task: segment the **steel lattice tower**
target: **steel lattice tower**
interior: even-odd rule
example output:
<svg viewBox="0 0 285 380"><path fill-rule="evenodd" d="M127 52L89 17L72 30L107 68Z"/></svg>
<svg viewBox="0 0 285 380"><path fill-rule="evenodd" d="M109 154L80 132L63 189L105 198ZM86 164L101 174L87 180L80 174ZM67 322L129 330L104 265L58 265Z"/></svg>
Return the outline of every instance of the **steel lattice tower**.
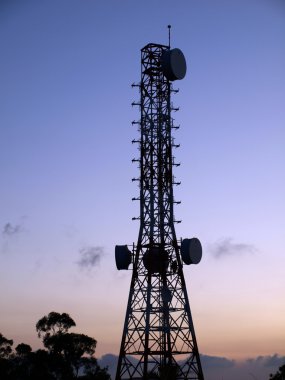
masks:
<svg viewBox="0 0 285 380"><path fill-rule="evenodd" d="M175 128L171 114L173 108L171 104L171 94L174 90L171 81L184 77L186 70L184 56L179 49L170 50L170 46L155 44L147 44L141 51L141 81L137 85L140 90L140 101L132 103L140 107L140 121L132 123L138 124L141 139L132 141L139 144L140 158L132 160L139 163L140 177L132 180L139 181L140 195L138 199L140 203L140 226L137 244L131 253L126 246L116 246L116 261L118 269L127 269L132 259L133 265L132 277L117 369L116 380L147 379L155 378L188 380L193 379L204 380L183 272L182 258L186 264L200 262L200 244L198 239L184 239L181 244L177 240L174 225L175 221L173 210L174 199L172 186L176 184L172 170L174 165L176 165L172 151L175 146L171 131Z"/></svg>

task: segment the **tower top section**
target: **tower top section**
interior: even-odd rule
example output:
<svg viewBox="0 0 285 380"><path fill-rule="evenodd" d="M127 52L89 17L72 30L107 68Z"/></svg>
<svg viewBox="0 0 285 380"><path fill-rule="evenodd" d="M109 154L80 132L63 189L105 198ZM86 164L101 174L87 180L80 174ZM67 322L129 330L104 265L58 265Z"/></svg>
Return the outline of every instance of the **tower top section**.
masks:
<svg viewBox="0 0 285 380"><path fill-rule="evenodd" d="M159 62L155 63L159 66L155 68L155 71L161 70L166 79L170 81L180 80L184 78L186 74L187 68L186 61L183 53L180 49L176 48L172 49L168 46L159 44L149 43L141 49L142 52L151 50L152 49L157 50L155 49L160 49Z"/></svg>

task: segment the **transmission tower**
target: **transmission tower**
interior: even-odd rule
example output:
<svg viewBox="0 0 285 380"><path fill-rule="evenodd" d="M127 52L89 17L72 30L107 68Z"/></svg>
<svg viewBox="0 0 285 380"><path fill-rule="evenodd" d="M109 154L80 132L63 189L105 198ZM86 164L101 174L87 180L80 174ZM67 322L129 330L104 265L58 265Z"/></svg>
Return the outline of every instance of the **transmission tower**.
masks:
<svg viewBox="0 0 285 380"><path fill-rule="evenodd" d="M140 101L132 103L140 107L140 120L132 123L138 125L140 138L132 142L138 144L140 157L132 161L139 163L140 177L132 179L139 182L140 193L137 199L140 203L140 215L137 219L141 220L137 243L130 252L127 245L117 245L115 249L116 264L118 269L127 269L132 262L132 276L116 376L116 380L161 379L204 380L183 272L183 264L198 264L202 255L202 248L199 240L195 238L177 241L174 224L178 222L174 219L173 206L176 202L173 195L173 185L178 185L173 174L173 166L178 166L172 152L176 147L171 130L179 128L172 123L171 111L176 111L171 102L171 94L178 91L173 89L172 82L184 78L186 71L186 61L180 49L171 49L170 46L150 43L141 49L141 81L132 85L140 90Z"/></svg>

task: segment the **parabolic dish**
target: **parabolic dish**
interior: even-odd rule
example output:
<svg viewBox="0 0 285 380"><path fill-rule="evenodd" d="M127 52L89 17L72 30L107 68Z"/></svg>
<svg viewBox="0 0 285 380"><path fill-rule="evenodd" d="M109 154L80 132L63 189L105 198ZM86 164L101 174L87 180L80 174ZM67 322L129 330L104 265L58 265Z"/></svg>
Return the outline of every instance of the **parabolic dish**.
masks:
<svg viewBox="0 0 285 380"><path fill-rule="evenodd" d="M151 248L147 250L144 254L143 258L143 262L146 269L151 273L159 273L164 272L167 268L169 263L168 256L167 252L162 250L158 247L151 247Z"/></svg>
<svg viewBox="0 0 285 380"><path fill-rule="evenodd" d="M181 246L181 253L183 261L186 265L194 264L198 264L201 260L202 256L202 246L198 238L193 238L189 239L183 239Z"/></svg>
<svg viewBox="0 0 285 380"><path fill-rule="evenodd" d="M161 61L162 69L163 73L167 79L171 81L180 80L184 78L186 74L186 61L184 55L180 49L176 48L169 50L165 50L162 55Z"/></svg>
<svg viewBox="0 0 285 380"><path fill-rule="evenodd" d="M118 270L127 270L132 260L132 254L130 250L128 249L127 245L116 245L115 248L115 257L116 265Z"/></svg>

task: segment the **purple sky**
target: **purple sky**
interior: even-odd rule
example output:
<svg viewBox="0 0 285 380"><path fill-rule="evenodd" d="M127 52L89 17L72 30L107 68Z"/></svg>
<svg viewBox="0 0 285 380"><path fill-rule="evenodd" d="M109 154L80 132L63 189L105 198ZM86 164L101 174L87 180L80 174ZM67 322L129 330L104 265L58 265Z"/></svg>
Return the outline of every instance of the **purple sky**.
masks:
<svg viewBox="0 0 285 380"><path fill-rule="evenodd" d="M130 201L139 191L130 178L138 175L137 167L130 162L138 154L130 141L138 135L130 121L140 118L137 110L130 104L140 96L130 85L140 79L140 49L149 42L167 43L167 25L172 23L172 46L180 48L185 54L188 70L186 78L177 84L181 91L171 99L181 110L173 115L181 128L175 136L181 147L175 156L182 164L175 172L182 185L175 190L175 197L183 202L175 208L176 218L183 220L176 230L178 237L199 237L204 247L204 258L198 266L184 269L199 347L202 354L213 357L207 380L259 377L263 380L272 369L278 367L278 356L285 356L285 278L284 274L285 220L285 6L283 0L185 0L181 1L81 0L0 0L0 170L0 332L17 343L24 341L36 348L40 346L35 331L35 322L50 311L67 312L76 320L78 330L98 339L97 356L118 353L130 281L131 272L118 273L115 268L114 249L115 244L131 244L137 240L139 224L130 220L139 213L138 203ZM242 369L232 362L252 358L252 362L243 362Z"/></svg>

